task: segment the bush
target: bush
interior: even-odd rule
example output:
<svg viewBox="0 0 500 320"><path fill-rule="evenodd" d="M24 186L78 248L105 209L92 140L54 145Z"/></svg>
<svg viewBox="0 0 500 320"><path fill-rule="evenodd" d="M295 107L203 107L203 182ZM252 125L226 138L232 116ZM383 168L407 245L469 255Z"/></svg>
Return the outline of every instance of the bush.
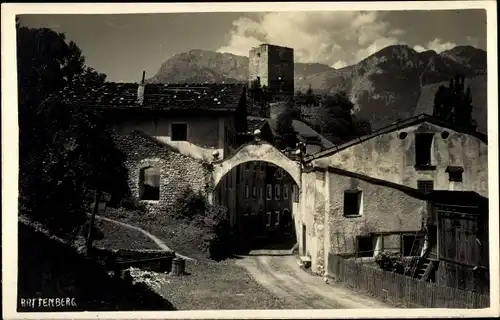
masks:
<svg viewBox="0 0 500 320"><path fill-rule="evenodd" d="M120 206L126 209L136 211L145 212L146 210L146 206L135 198L136 197L130 196L122 199L120 203Z"/></svg>
<svg viewBox="0 0 500 320"><path fill-rule="evenodd" d="M417 265L419 261L419 257L404 257L399 253L389 252L385 251L376 256L376 262L381 269L405 275L411 275L414 269Z"/></svg>
<svg viewBox="0 0 500 320"><path fill-rule="evenodd" d="M227 209L219 205L213 205L208 208L207 214L204 220L207 222L207 229L210 230L210 236L207 243L209 253L211 258L215 260L222 260L230 257L233 251L232 245L233 243L232 239L229 215Z"/></svg>
<svg viewBox="0 0 500 320"><path fill-rule="evenodd" d="M230 222L228 211L225 207L218 205L210 205L204 195L200 192L195 192L189 188L184 191L174 204L173 209L173 217L176 219L186 220L190 226L201 232L201 238L199 242L199 249L209 255L211 259L219 261L230 257L232 252L232 242Z"/></svg>
<svg viewBox="0 0 500 320"><path fill-rule="evenodd" d="M190 188L186 188L176 200L172 207L172 213L174 218L179 219L187 219L191 220L196 217L204 216L208 206L208 202L205 197L201 192L196 192Z"/></svg>

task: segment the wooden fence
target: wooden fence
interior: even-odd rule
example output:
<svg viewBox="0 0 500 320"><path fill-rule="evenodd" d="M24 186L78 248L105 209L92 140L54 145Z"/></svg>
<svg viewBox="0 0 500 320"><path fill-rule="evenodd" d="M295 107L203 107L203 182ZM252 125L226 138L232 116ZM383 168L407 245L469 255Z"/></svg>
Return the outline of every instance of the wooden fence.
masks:
<svg viewBox="0 0 500 320"><path fill-rule="evenodd" d="M338 280L354 288L368 293L379 298L396 303L403 304L409 307L440 308L488 308L490 304L490 300L489 296L469 291L465 291L448 287L440 286L434 283L420 281L416 279L365 265L360 262L353 259L345 259L337 255L329 254L329 273Z"/></svg>

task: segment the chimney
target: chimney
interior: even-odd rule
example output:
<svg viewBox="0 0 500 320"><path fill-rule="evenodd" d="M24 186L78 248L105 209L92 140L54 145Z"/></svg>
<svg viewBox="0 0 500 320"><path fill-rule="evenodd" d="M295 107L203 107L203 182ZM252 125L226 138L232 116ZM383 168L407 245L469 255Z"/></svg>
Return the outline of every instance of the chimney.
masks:
<svg viewBox="0 0 500 320"><path fill-rule="evenodd" d="M143 71L142 78L141 82L139 84L137 94L137 100L140 105L143 105L144 101L145 83L145 71Z"/></svg>

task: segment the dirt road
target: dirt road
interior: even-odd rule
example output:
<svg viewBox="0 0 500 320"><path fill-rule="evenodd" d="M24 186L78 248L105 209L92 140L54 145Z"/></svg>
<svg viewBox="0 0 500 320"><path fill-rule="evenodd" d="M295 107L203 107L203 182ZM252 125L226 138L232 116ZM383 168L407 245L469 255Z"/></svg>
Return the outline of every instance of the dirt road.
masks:
<svg viewBox="0 0 500 320"><path fill-rule="evenodd" d="M247 270L251 274L254 279L274 294L291 302L299 308L310 309L329 309L352 308L364 309L365 308L390 308L390 306L369 297L341 287L325 283L322 277L318 277L311 275L300 269L297 263L297 258L293 256L248 256L236 262L236 263Z"/></svg>

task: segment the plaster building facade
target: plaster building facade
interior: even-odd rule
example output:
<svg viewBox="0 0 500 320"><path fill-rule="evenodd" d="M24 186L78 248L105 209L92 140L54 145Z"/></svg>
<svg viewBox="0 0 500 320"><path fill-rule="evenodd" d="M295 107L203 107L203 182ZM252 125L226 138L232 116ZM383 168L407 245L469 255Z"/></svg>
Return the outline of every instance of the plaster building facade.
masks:
<svg viewBox="0 0 500 320"><path fill-rule="evenodd" d="M435 201L431 194L440 191L452 192L459 199L466 191L483 198L488 198L488 149L486 136L454 127L431 116L423 115L401 121L344 144L334 146L300 121L294 121L293 126L304 146L288 152L274 148L276 118L246 117L245 85L148 85L140 84L109 84L74 102L101 108L123 139L118 143L126 153L130 191L159 215L164 212L184 187L203 190L211 201L227 205L232 225L238 232L279 230L285 224L285 208L290 212L300 254L310 257L312 270L321 273L328 270L328 255L341 253L372 257L384 250L400 252L406 255L420 255L433 249L433 240L439 231L426 232ZM264 44L250 52L250 77L261 77L261 83L285 93L293 84L293 51ZM259 129L262 135L254 135L254 129ZM485 253L475 259L481 262Z"/></svg>

